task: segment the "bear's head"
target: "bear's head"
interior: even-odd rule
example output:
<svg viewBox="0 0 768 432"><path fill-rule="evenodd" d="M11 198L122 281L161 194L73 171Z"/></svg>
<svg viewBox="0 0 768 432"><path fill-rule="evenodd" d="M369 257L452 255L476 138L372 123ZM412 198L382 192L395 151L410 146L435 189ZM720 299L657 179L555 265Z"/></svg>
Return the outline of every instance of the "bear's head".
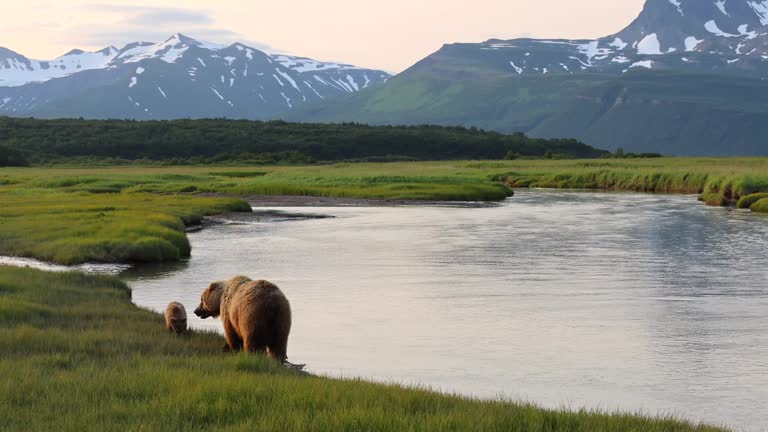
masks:
<svg viewBox="0 0 768 432"><path fill-rule="evenodd" d="M178 334L182 334L186 332L188 327L187 326L187 317L170 317L170 323L174 333Z"/></svg>
<svg viewBox="0 0 768 432"><path fill-rule="evenodd" d="M220 314L221 299L226 283L222 281L218 281L212 283L203 293L201 296L201 303L194 311L195 315L203 319L210 317L217 318Z"/></svg>

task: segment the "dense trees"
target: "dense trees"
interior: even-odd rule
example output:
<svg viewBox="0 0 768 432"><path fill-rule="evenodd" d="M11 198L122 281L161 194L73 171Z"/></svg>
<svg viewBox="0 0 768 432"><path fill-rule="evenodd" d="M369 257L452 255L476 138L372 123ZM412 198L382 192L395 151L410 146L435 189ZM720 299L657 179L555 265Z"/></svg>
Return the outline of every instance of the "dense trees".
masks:
<svg viewBox="0 0 768 432"><path fill-rule="evenodd" d="M9 146L0 145L0 166L24 166L28 165L28 162L24 156L21 151L17 150L18 149L7 147Z"/></svg>
<svg viewBox="0 0 768 432"><path fill-rule="evenodd" d="M473 158L482 159L501 159L510 152L525 156L539 157L548 153L576 157L601 157L606 153L572 139L547 140L530 138L522 134L508 135L461 127L419 126L400 127L353 124L307 124L278 121L265 122L215 119L199 120L147 121L108 120L104 121L73 119L51 120L0 118L0 145L18 151L31 162L37 163L66 158L114 158L126 160L167 160L208 162L239 160L267 163L305 163L309 161L370 160L440 160Z"/></svg>

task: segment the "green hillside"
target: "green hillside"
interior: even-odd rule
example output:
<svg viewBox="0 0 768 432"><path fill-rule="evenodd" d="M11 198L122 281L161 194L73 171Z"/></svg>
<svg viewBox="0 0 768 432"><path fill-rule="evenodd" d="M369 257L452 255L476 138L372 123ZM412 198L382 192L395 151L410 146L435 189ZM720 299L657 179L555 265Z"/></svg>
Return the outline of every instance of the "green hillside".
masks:
<svg viewBox="0 0 768 432"><path fill-rule="evenodd" d="M666 72L634 71L621 76L594 73L515 76L499 73L472 62L462 66L457 58L439 58L421 63L382 86L331 102L302 109L291 119L316 122L354 121L375 124L432 124L473 126L505 133L522 132L533 137L574 137L596 147L611 150L619 148L635 152L656 152L671 155L763 155L768 153L768 124L764 120L768 114L768 82L754 78Z"/></svg>

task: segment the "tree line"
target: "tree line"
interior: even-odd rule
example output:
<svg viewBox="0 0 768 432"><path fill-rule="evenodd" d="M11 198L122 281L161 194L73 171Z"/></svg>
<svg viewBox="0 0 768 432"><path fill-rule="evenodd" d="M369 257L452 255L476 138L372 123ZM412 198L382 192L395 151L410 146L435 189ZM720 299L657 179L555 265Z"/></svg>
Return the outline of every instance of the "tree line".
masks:
<svg viewBox="0 0 768 432"><path fill-rule="evenodd" d="M372 126L354 123L334 124L312 124L277 121L256 121L219 119L155 121L66 119L46 120L0 117L0 165L42 164L70 159L109 159L119 161L169 161L207 163L234 161L247 161L257 163L307 163L318 161L454 160L463 159L502 159L511 153L525 157L542 157L553 154L567 157L590 158L603 157L607 152L593 148L575 139L537 139L518 133L509 135L473 128L424 125L420 126Z"/></svg>

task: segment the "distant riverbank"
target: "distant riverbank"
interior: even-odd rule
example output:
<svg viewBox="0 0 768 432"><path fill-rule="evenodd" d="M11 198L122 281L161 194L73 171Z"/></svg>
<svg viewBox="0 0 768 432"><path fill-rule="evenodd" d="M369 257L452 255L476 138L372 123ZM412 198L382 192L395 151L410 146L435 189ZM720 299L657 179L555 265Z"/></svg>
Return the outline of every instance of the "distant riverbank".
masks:
<svg viewBox="0 0 768 432"><path fill-rule="evenodd" d="M482 206L508 199L517 187L542 187L688 193L696 193L710 205L748 204L753 211L768 211L768 198L754 194L768 192L768 158L661 158L649 159L471 161L343 164L298 166L96 167L72 168L0 168L0 255L25 257L69 265L89 262L124 263L173 261L189 256L190 246L185 234L186 226L197 224L203 217L232 211L251 212L251 205L387 205L422 204Z"/></svg>

